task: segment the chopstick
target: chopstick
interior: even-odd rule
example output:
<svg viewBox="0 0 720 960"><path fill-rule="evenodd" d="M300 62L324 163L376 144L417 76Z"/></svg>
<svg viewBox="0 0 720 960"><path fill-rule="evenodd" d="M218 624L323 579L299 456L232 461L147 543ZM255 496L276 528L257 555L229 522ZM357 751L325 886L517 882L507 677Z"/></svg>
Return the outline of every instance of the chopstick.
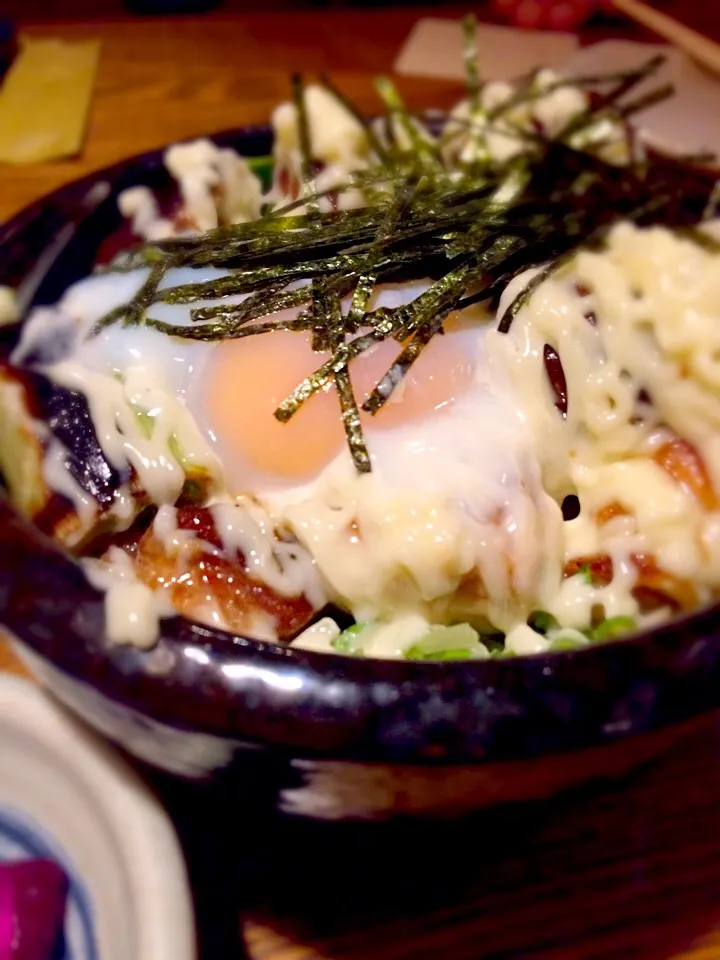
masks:
<svg viewBox="0 0 720 960"><path fill-rule="evenodd" d="M663 13L652 8L640 0L611 0L612 5L619 11L657 34L684 51L693 59L711 71L720 75L720 45L712 40Z"/></svg>

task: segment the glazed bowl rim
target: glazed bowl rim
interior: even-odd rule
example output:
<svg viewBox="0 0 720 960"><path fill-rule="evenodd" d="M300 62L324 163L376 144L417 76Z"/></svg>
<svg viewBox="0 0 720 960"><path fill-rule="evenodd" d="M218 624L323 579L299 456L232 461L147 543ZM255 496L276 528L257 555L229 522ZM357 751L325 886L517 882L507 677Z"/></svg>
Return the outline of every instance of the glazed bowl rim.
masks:
<svg viewBox="0 0 720 960"><path fill-rule="evenodd" d="M438 663L353 657L315 652L244 638L176 616L164 621L160 646L171 647L175 665L158 673L159 652L108 646L102 627L102 596L88 584L79 566L21 518L5 498L0 498L0 520L16 539L26 570L32 570L32 551L78 591L86 622L72 620L70 633L79 644L74 656L39 630L12 613L12 586L22 593L22 585L7 565L0 567L0 617L19 640L62 670L145 717L178 728L310 755L363 761L470 763L524 759L593 746L676 723L720 705L720 604L693 612L654 629L641 631L629 638L579 649L524 657ZM61 186L17 213L0 228L0 253L27 230L50 203L71 212L78 196L102 179L111 184L160 166L163 148L135 155ZM220 143L233 143L246 155L267 156L270 132L268 126L249 126L212 135ZM564 714L566 726L575 722L571 703L590 695L593 710L578 712L582 728L568 737L560 734ZM693 703L684 684L697 673L707 685ZM648 684L648 703L638 705L633 675ZM682 697L660 695L675 678L682 678ZM225 706L219 711L202 710L203 696L209 703L220 698ZM523 713L527 724L538 724L537 733L520 734ZM173 691L173 698L152 695L151 685ZM246 143L266 143L266 152L247 151ZM184 710L180 698L189 697L195 710ZM283 715L279 722L267 722L273 710ZM86 581L82 590L68 564ZM708 679L718 677L716 696ZM336 735L328 735L327 723L336 725Z"/></svg>

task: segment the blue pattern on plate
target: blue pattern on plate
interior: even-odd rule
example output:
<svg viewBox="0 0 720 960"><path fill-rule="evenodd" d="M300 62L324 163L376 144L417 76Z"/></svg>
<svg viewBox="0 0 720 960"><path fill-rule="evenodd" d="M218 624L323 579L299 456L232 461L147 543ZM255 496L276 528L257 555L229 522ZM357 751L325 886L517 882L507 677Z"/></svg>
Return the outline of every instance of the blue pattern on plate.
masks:
<svg viewBox="0 0 720 960"><path fill-rule="evenodd" d="M64 927L64 943L52 960L98 960L99 956L94 928L92 904L84 883L77 873L60 845L27 816L11 808L3 807L0 811L0 862L9 863L29 859L51 859L60 866L68 878L69 884Z"/></svg>

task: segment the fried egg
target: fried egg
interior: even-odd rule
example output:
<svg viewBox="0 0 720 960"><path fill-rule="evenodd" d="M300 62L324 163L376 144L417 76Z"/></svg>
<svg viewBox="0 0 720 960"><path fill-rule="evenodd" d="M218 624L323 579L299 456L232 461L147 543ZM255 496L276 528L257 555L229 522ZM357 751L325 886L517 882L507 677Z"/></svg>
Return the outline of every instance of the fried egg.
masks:
<svg viewBox="0 0 720 960"><path fill-rule="evenodd" d="M434 622L462 618L502 625L541 602L544 572L560 566L541 562L548 552L560 554L560 510L542 488L539 466L512 385L488 360L484 339L493 319L479 305L449 316L443 335L435 336L377 414L360 413L373 471L365 476L356 472L346 442L337 391L331 382L309 398L288 422L279 422L274 412L293 390L330 357L312 350L309 333L281 330L231 341L207 342L174 337L145 325L114 324L91 336L96 320L134 295L146 274L99 274L70 287L57 309L76 331L71 362L115 381L133 381L134 399L150 417L159 412L137 392L145 377L160 385L191 415L200 436L221 465L228 497L251 496L263 503L312 553L327 582L329 593L361 619L419 609ZM403 345L386 339L357 356L348 367L359 406L397 359ZM420 295L430 281L379 286L372 306L396 307ZM158 302L147 316L176 325L191 324L189 305ZM169 270L161 290L215 278L219 270ZM285 311L272 319L290 322L297 311ZM132 465L155 464L156 458L135 458ZM218 302L193 303L193 309Z"/></svg>

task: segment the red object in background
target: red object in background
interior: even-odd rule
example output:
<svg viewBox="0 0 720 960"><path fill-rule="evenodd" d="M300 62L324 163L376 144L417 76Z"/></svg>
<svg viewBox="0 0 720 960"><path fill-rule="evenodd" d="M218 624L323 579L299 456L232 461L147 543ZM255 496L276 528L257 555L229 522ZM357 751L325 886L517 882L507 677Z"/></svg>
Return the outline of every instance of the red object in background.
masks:
<svg viewBox="0 0 720 960"><path fill-rule="evenodd" d="M0 960L51 960L55 955L63 931L68 882L64 873L54 862L47 860L32 860L0 865Z"/></svg>
<svg viewBox="0 0 720 960"><path fill-rule="evenodd" d="M125 0L126 5L130 11L139 14L162 15L187 14L205 12L216 8L222 5L223 0Z"/></svg>
<svg viewBox="0 0 720 960"><path fill-rule="evenodd" d="M589 18L595 10L603 6L602 0L493 0L494 9L505 19L520 27L531 29L571 30L579 26Z"/></svg>

